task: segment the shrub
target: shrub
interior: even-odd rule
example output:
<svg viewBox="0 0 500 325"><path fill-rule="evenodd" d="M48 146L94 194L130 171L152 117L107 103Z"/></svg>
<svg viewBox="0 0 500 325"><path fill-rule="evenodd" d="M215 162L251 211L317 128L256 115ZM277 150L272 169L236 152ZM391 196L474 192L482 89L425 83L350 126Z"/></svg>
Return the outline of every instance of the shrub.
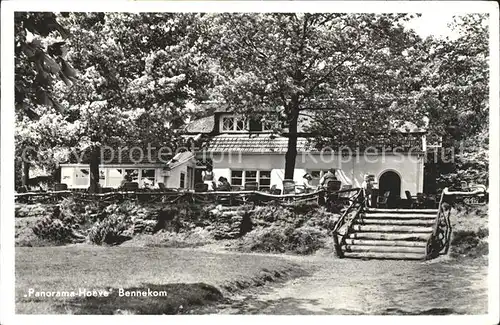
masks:
<svg viewBox="0 0 500 325"><path fill-rule="evenodd" d="M305 227L295 228L292 226L283 227L279 226L270 226L272 227L260 228L249 233L245 236L239 248L244 251L252 251L278 253L283 253L287 251L299 254L310 254L325 246L324 239L326 236L326 232L314 227Z"/></svg>
<svg viewBox="0 0 500 325"><path fill-rule="evenodd" d="M287 241L287 250L292 251L298 254L309 254L313 253L320 248L324 246L323 238L326 237L325 232L313 227L304 226L296 229L288 236Z"/></svg>
<svg viewBox="0 0 500 325"><path fill-rule="evenodd" d="M59 205L53 206L51 214L42 218L35 223L32 229L34 234L41 239L54 242L60 244L83 241L83 237L74 231L84 222L85 218L81 215L75 212L77 209L77 205L73 199L69 198L65 198Z"/></svg>
<svg viewBox="0 0 500 325"><path fill-rule="evenodd" d="M51 216L47 216L37 221L33 227L33 232L41 239L48 240L60 244L68 243L72 242L73 236L73 231L71 227L67 224L65 224L62 220L54 218Z"/></svg>
<svg viewBox="0 0 500 325"><path fill-rule="evenodd" d="M130 219L123 215L113 214L105 219L97 222L93 225L88 234L88 237L91 242L100 245L104 243L109 244L117 244L121 243L126 240L132 238L128 235L125 235L125 231L129 229L132 223L131 223Z"/></svg>
<svg viewBox="0 0 500 325"><path fill-rule="evenodd" d="M270 227L257 229L247 234L244 238L243 246L239 248L241 248L244 250L256 251L261 252L269 252L282 253L286 251L287 243L287 238L285 234L285 229L275 226Z"/></svg>

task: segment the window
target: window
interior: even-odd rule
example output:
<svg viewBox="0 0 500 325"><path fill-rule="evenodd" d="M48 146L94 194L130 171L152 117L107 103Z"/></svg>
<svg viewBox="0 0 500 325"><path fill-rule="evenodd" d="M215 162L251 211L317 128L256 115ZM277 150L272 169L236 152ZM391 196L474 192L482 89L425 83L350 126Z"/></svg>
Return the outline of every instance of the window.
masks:
<svg viewBox="0 0 500 325"><path fill-rule="evenodd" d="M270 187L271 185L271 171L260 171L259 174L259 186L262 187Z"/></svg>
<svg viewBox="0 0 500 325"><path fill-rule="evenodd" d="M274 122L257 119L250 119L249 123L249 130L253 132L272 131L275 123Z"/></svg>
<svg viewBox="0 0 500 325"><path fill-rule="evenodd" d="M153 169L142 169L141 174L141 179L143 188L144 187L153 187L155 184L155 170Z"/></svg>
<svg viewBox="0 0 500 325"><path fill-rule="evenodd" d="M263 122L262 123L262 130L265 131L272 131L273 129L274 123L273 123L269 121L265 121Z"/></svg>
<svg viewBox="0 0 500 325"><path fill-rule="evenodd" d="M127 180L130 182L139 182L139 169L125 169L125 175L131 179Z"/></svg>
<svg viewBox="0 0 500 325"><path fill-rule="evenodd" d="M244 131L246 128L246 121L244 119L240 119L237 118L235 119L236 121L235 125L236 131Z"/></svg>
<svg viewBox="0 0 500 325"><path fill-rule="evenodd" d="M88 168L77 168L75 172L75 186L88 186L90 183L90 173Z"/></svg>
<svg viewBox="0 0 500 325"><path fill-rule="evenodd" d="M241 117L231 116L225 116L227 117L222 117L221 130L227 132L239 132L244 131L248 129L247 124L248 124L246 119Z"/></svg>
<svg viewBox="0 0 500 325"><path fill-rule="evenodd" d="M186 174L181 172L180 177L180 188L185 188L185 184Z"/></svg>
<svg viewBox="0 0 500 325"><path fill-rule="evenodd" d="M105 169L99 169L99 181L102 186L105 184Z"/></svg>
<svg viewBox="0 0 500 325"><path fill-rule="evenodd" d="M231 184L234 185L242 186L243 184L243 171L232 171L231 174Z"/></svg>
<svg viewBox="0 0 500 325"><path fill-rule="evenodd" d="M252 131L262 131L263 129L263 124L259 121L261 120L254 119L250 119L249 126L249 130Z"/></svg>
<svg viewBox="0 0 500 325"><path fill-rule="evenodd" d="M222 131L233 131L234 127L234 118L232 117L223 117L222 120Z"/></svg>
<svg viewBox="0 0 500 325"><path fill-rule="evenodd" d="M245 171L245 178L244 182L246 183L249 182L253 182L257 181L257 171Z"/></svg>
<svg viewBox="0 0 500 325"><path fill-rule="evenodd" d="M187 167L186 185L187 188L192 188L193 186L193 179L194 171L192 167Z"/></svg>
<svg viewBox="0 0 500 325"><path fill-rule="evenodd" d="M108 168L108 173L107 186L110 187L119 187L123 179L123 169L111 168L109 170Z"/></svg>
<svg viewBox="0 0 500 325"><path fill-rule="evenodd" d="M240 170L232 170L231 173L231 184L233 185L242 186L249 182L253 182L257 181L260 187L271 187L271 171L248 170L244 171Z"/></svg>

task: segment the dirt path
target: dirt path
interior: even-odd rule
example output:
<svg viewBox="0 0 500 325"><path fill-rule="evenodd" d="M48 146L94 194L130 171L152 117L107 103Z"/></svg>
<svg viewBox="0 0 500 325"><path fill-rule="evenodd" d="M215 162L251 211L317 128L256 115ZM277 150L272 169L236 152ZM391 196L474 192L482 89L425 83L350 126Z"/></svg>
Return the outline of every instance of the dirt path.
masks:
<svg viewBox="0 0 500 325"><path fill-rule="evenodd" d="M487 266L477 260L459 261L446 260L427 262L397 261L369 261L345 259L339 260L328 256L300 258L301 263L316 270L309 276L291 280L281 285L248 291L243 295L236 296L228 303L220 305L213 311L221 314L431 314L481 314L487 312Z"/></svg>

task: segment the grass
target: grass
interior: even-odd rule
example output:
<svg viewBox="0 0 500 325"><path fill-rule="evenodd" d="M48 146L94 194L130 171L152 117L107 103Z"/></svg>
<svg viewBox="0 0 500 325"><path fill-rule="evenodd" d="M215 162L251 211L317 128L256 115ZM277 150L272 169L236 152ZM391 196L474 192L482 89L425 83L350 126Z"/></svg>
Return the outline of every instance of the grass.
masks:
<svg viewBox="0 0 500 325"><path fill-rule="evenodd" d="M452 235L450 249L450 255L453 257L463 256L472 257L488 256L488 205L483 206L471 207L458 205L451 211L450 218L453 230Z"/></svg>
<svg viewBox="0 0 500 325"><path fill-rule="evenodd" d="M122 312L136 314L158 314L186 312L190 306L200 305L221 299L224 293L256 285L261 285L268 281L300 275L303 273L296 264L275 256L264 256L248 254L216 253L187 249L124 247L107 247L79 245L60 247L16 247L16 312L20 314L86 313L107 314ZM111 290L116 293L120 288L164 288L169 294L164 299L139 297L131 298L112 295L108 297L77 298L65 297L25 297L30 289L38 291L78 291L80 287L89 290Z"/></svg>

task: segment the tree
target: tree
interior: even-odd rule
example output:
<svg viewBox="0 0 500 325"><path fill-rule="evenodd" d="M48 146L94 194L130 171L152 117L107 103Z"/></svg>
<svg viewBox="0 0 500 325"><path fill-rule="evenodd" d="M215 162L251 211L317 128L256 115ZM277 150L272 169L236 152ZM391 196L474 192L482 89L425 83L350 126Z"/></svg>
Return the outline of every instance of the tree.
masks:
<svg viewBox="0 0 500 325"><path fill-rule="evenodd" d="M53 95L53 85L58 80L63 80L67 83L71 83L74 78L76 72L64 58L62 47L65 43L64 39L68 38L68 31L59 24L55 14L44 12L16 12L14 21L15 25L15 103L17 122L27 129L25 131L16 127L16 153L16 166L22 165L22 172L17 171L17 175L22 174L22 184L26 185L29 179L29 165L28 160L33 160L33 152L31 156L24 155L25 159L21 160L22 152L28 145L38 147L44 144L41 138L36 135L34 124L39 120L42 113L53 108L62 112L63 108ZM46 138L50 142L54 139ZM45 124L49 121L45 120Z"/></svg>
<svg viewBox="0 0 500 325"><path fill-rule="evenodd" d="M255 114L260 112L270 118L274 115L284 124L288 135L288 145L285 164L285 178L293 178L297 152L298 122L300 114L311 114L314 121L328 121L326 131L333 133L332 137L339 133L335 128L346 124L344 116L356 122L350 134L362 134L366 128L387 128L388 116L417 118L422 116L416 108L411 112L400 107L408 105L408 95L404 93L412 87L412 75L398 69L398 65L408 66L410 60L406 57L414 51L420 40L414 33L405 30L401 23L407 16L396 14L281 14L220 14L205 17L207 34L214 35L208 45L219 66L218 86L214 95L222 98L238 111ZM401 80L410 79L397 89L395 79ZM324 125L317 123L316 128L325 130Z"/></svg>
<svg viewBox="0 0 500 325"><path fill-rule="evenodd" d="M185 120L184 107L187 101L204 97L202 85L211 81L204 67L203 55L195 47L196 39L190 30L196 25L197 15L189 14L166 14L160 13L144 14L122 13L72 13L60 20L61 24L69 30L72 36L67 42L67 52L64 57L80 72L71 88L64 87L60 81L55 87L54 94L66 109L64 112L65 120L73 124L78 145L80 149L87 152L90 159L90 192L97 192L99 179L98 167L100 162L100 150L104 145L116 148L123 145L143 146L147 144L158 146L176 142L177 136L174 130Z"/></svg>
<svg viewBox="0 0 500 325"><path fill-rule="evenodd" d="M489 51L487 15L481 14L470 14L462 16L456 16L451 26L459 36L455 39L439 39L431 38L427 40L426 45L429 59L426 68L422 70L423 87L420 92L418 103L424 108L429 119L429 134L446 139L455 154L453 158L454 164L451 170L443 169L443 161L430 161L428 165L439 170L442 186L458 185L461 181L476 182L487 184L488 180L488 139L489 117Z"/></svg>

